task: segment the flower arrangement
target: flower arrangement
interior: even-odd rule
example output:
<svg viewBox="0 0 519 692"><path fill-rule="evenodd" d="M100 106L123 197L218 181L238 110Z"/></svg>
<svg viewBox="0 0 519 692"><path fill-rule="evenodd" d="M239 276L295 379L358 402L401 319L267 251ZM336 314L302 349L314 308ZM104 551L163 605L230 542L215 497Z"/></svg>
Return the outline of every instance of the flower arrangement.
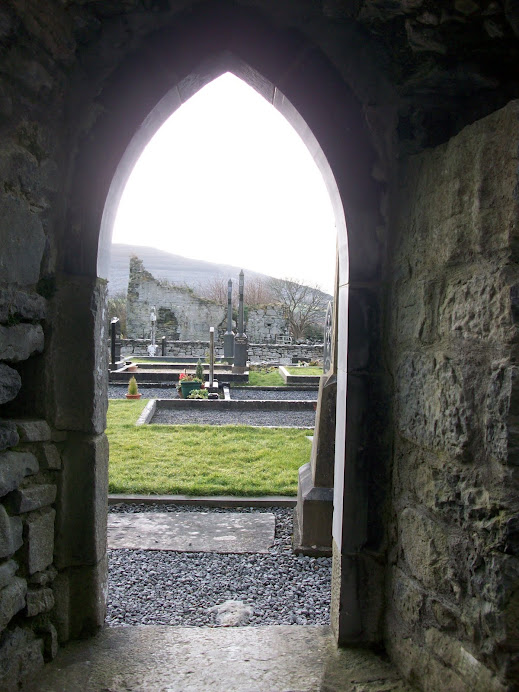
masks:
<svg viewBox="0 0 519 692"><path fill-rule="evenodd" d="M189 399L207 399L208 397L208 390L204 389L196 389L192 391L191 391L187 397Z"/></svg>

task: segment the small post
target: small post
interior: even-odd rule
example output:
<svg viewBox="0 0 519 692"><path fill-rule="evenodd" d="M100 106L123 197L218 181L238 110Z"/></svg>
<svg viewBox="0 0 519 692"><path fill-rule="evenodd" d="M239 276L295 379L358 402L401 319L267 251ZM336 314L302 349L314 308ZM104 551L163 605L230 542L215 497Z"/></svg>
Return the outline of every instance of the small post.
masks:
<svg viewBox="0 0 519 692"><path fill-rule="evenodd" d="M210 327L210 351L209 374L209 387L213 387L214 375L214 327Z"/></svg>
<svg viewBox="0 0 519 692"><path fill-rule="evenodd" d="M162 356L165 356L166 354L166 349L167 343L166 336L163 336L161 340L161 352Z"/></svg>
<svg viewBox="0 0 519 692"><path fill-rule="evenodd" d="M114 316L111 320L111 364L113 368L115 368L116 358L116 337L117 325L120 319Z"/></svg>

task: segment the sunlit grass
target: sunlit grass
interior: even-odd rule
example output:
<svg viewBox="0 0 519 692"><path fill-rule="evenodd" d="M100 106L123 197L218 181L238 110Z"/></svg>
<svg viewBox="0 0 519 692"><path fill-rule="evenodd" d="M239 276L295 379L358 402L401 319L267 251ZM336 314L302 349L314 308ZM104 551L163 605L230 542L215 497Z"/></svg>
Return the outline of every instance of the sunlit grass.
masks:
<svg viewBox="0 0 519 692"><path fill-rule="evenodd" d="M313 376L319 376L323 374L323 368L320 366L293 366L295 367L288 366L284 366L290 375L299 376L306 376L304 377Z"/></svg>
<svg viewBox="0 0 519 692"><path fill-rule="evenodd" d="M311 446L307 437L309 430L257 428L246 426L147 425L136 427L135 423L147 400L133 401L110 400L109 404L107 433L110 444L109 488L111 493L211 495L296 495L298 468L309 460Z"/></svg>
<svg viewBox="0 0 519 692"><path fill-rule="evenodd" d="M273 369L269 368L265 370L249 370L249 383L243 383L241 382L236 384L237 387L247 386L286 386L284 381L277 368Z"/></svg>

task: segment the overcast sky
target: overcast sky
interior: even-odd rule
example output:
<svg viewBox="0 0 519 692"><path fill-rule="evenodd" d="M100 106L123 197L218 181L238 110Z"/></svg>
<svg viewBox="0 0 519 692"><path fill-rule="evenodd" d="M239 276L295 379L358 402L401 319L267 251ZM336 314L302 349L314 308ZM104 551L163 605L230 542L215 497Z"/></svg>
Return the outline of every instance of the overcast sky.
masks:
<svg viewBox="0 0 519 692"><path fill-rule="evenodd" d="M188 257L230 264L283 278L288 276L320 287L333 294L336 238L334 219L329 197L320 173L306 147L291 126L267 101L234 75L225 74L202 89L170 117L149 143L133 170L121 200L114 227L113 242L150 246Z"/></svg>

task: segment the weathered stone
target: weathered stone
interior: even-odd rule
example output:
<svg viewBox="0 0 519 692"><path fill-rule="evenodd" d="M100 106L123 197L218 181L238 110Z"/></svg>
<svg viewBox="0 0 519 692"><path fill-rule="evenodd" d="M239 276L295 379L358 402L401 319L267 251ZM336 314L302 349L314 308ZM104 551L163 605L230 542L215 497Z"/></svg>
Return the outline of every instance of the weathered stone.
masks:
<svg viewBox="0 0 519 692"><path fill-rule="evenodd" d="M45 442L51 440L51 431L46 421L42 420L14 420L13 422L16 424L21 441L26 442Z"/></svg>
<svg viewBox="0 0 519 692"><path fill-rule="evenodd" d="M3 505L0 505L0 558L8 557L14 554L19 549L22 544L22 530L21 519L18 517L10 517L7 513Z"/></svg>
<svg viewBox="0 0 519 692"><path fill-rule="evenodd" d="M0 359L10 362L17 362L22 361L37 353L42 353L44 346L44 335L41 325L23 324L20 324L9 327L0 326Z"/></svg>
<svg viewBox="0 0 519 692"><path fill-rule="evenodd" d="M16 427L13 422L7 421L0 421L0 452L10 447L13 447L17 445L19 441L19 436Z"/></svg>
<svg viewBox="0 0 519 692"><path fill-rule="evenodd" d="M36 639L34 634L30 629L15 628L14 630L8 631L2 637L0 648L0 688L9 692L19 689L20 681L27 677L34 675L42 668L44 662L42 653L43 645L41 639Z"/></svg>
<svg viewBox="0 0 519 692"><path fill-rule="evenodd" d="M0 273L6 282L22 285L35 284L39 278L41 261L45 244L45 236L41 222L37 215L31 212L30 208L18 199L11 198L5 195L0 195Z"/></svg>
<svg viewBox="0 0 519 692"><path fill-rule="evenodd" d="M57 486L50 484L41 484L13 491L6 499L6 505L12 513L19 514L35 510L53 504L56 498Z"/></svg>
<svg viewBox="0 0 519 692"><path fill-rule="evenodd" d="M58 652L58 637L56 629L52 623L48 622L45 625L38 627L38 635L43 638L44 646L44 655L46 662L54 659Z"/></svg>
<svg viewBox="0 0 519 692"><path fill-rule="evenodd" d="M433 357L423 354L407 353L403 357L398 370L399 389L398 393L399 425L402 435L413 441L433 449L443 449L457 456L464 455L470 438L471 411L465 390L463 375L456 366L455 362L445 356ZM449 410L449 416L444 414Z"/></svg>
<svg viewBox="0 0 519 692"><path fill-rule="evenodd" d="M0 565L0 589L4 587L11 582L18 569L18 564L13 560L9 560L1 564Z"/></svg>
<svg viewBox="0 0 519 692"><path fill-rule="evenodd" d="M25 522L27 534L26 536L27 548L27 566L29 574L41 571L53 562L54 542L54 527L55 511L52 509L46 509L28 516Z"/></svg>
<svg viewBox="0 0 519 692"><path fill-rule="evenodd" d="M21 379L19 373L5 364L0 363L0 404L8 402L16 397L21 387Z"/></svg>
<svg viewBox="0 0 519 692"><path fill-rule="evenodd" d="M400 569L396 568L392 571L391 578L391 593L392 601L401 618L410 625L418 625L422 616L425 603L425 591L417 582L410 578Z"/></svg>
<svg viewBox="0 0 519 692"><path fill-rule="evenodd" d="M36 584L40 586L44 586L53 582L56 577L58 573L55 567L51 565L43 571L35 573L29 576L28 580L30 584Z"/></svg>
<svg viewBox="0 0 519 692"><path fill-rule="evenodd" d="M41 320L45 318L47 309L47 304L45 299L37 293L30 293L12 288L4 288L0 290L0 323L5 323L10 319L35 320Z"/></svg>
<svg viewBox="0 0 519 692"><path fill-rule="evenodd" d="M17 488L21 481L26 476L37 473L39 469L38 461L32 453L24 452L14 452L11 451L0 454L0 497Z"/></svg>
<svg viewBox="0 0 519 692"><path fill-rule="evenodd" d="M27 585L25 580L15 576L10 584L0 590L0 631L3 630L15 614L25 607L25 598L27 590Z"/></svg>
<svg viewBox="0 0 519 692"><path fill-rule="evenodd" d="M61 458L57 447L53 444L45 444L40 446L39 446L36 453L42 469L57 470L61 468Z"/></svg>
<svg viewBox="0 0 519 692"><path fill-rule="evenodd" d="M32 589L31 588L27 590L26 599L26 605L27 615L30 617L35 616L41 613L48 612L54 607L54 596L51 588Z"/></svg>
<svg viewBox="0 0 519 692"><path fill-rule="evenodd" d="M400 515L399 523L400 531L400 539L405 558L413 576L421 582L426 588L448 588L447 571L449 558L448 545L448 539L444 529L428 517L410 508L406 508Z"/></svg>

